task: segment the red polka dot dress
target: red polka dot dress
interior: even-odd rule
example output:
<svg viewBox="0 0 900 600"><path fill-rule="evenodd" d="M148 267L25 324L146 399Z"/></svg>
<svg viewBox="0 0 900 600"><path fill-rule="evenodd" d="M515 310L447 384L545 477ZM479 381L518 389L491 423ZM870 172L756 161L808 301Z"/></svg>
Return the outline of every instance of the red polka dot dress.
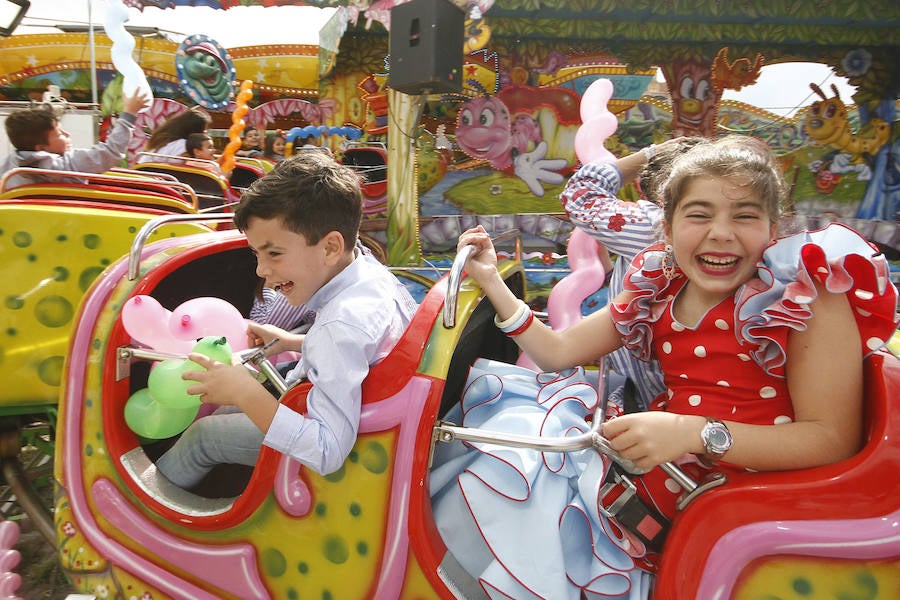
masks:
<svg viewBox="0 0 900 600"><path fill-rule="evenodd" d="M808 306L817 296L814 279L833 293L844 293L853 309L867 355L883 346L897 328L897 290L890 282L885 258L858 233L840 224L832 224L822 230L800 233L773 242L765 251L756 277L710 310L696 324L690 327L678 322L673 313L674 300L688 282L682 274L668 281L662 273L663 245L651 246L635 258L624 288L635 295L629 302L611 305L612 316L627 348L638 358L657 358L665 374L666 392L653 402L650 409L689 415L697 415L761 425L776 425L793 421L794 413L784 373L788 333L793 330L804 330L812 314ZM665 483L668 494L652 494L665 513L670 510L679 488ZM658 489L662 478L644 476L647 488ZM730 466L722 462L717 468L727 470Z"/></svg>
<svg viewBox="0 0 900 600"><path fill-rule="evenodd" d="M741 344L733 333L735 304L734 297L729 297L714 307L693 327L688 327L676 321L672 309L673 303L669 303L654 329L653 350L665 372L666 393L652 404L653 410L666 410L680 414L708 416L754 424L767 425L790 422L794 416L786 379L767 374L764 369L751 358L745 343Z"/></svg>

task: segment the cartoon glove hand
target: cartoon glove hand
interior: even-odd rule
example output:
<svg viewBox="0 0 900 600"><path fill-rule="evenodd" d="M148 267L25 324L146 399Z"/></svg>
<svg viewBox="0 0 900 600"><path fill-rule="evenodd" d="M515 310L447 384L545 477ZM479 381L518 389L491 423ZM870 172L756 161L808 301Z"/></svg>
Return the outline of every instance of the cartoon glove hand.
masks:
<svg viewBox="0 0 900 600"><path fill-rule="evenodd" d="M515 174L525 182L531 192L536 196L543 196L545 192L541 182L553 184L561 184L564 180L564 176L555 171L565 167L567 163L565 159L544 159L548 149L547 141L541 141L533 151L516 155L513 160Z"/></svg>

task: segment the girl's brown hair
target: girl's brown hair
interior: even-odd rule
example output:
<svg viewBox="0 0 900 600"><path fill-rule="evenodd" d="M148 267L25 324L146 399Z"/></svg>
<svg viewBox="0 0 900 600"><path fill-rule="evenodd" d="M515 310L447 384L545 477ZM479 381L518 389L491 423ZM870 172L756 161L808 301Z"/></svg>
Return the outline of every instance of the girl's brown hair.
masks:
<svg viewBox="0 0 900 600"><path fill-rule="evenodd" d="M786 189L780 170L770 149L765 143L753 137L740 135L729 135L709 143L699 144L674 161L666 179L658 190L663 203L665 221L671 224L674 213L689 183L695 179L705 177L741 178L746 180L746 186L759 194L767 211L770 222L774 225L780 219L786 195Z"/></svg>

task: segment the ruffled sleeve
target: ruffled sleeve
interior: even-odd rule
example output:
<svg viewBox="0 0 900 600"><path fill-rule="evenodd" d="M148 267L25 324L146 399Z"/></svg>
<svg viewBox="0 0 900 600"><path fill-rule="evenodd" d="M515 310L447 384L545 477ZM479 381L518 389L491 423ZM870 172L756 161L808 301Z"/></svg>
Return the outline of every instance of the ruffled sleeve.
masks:
<svg viewBox="0 0 900 600"><path fill-rule="evenodd" d="M774 241L765 251L758 267L758 278L742 286L736 297L735 319L740 338L751 346L749 354L770 374L784 377L787 337L790 330L806 330L806 322L812 315L809 306L817 297L814 279L830 292L845 294L853 311L866 355L884 346L898 326L897 290L890 281L887 261L874 246L853 230L839 223L833 223L820 230L799 233Z"/></svg>
<svg viewBox="0 0 900 600"><path fill-rule="evenodd" d="M639 360L647 361L651 358L652 344L652 326L663 313L669 302L683 285L686 280L676 268L678 275L670 281L664 276L662 267L665 257L664 244L655 244L637 254L623 283L623 291L630 293L630 300L622 303L611 303L610 308L615 327L622 337L624 346Z"/></svg>

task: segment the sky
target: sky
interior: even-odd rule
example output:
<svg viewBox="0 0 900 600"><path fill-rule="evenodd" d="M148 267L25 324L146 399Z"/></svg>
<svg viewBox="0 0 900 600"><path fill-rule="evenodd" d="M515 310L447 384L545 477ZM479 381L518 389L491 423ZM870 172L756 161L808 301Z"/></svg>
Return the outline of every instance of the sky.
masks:
<svg viewBox="0 0 900 600"><path fill-rule="evenodd" d="M853 103L852 96L857 89L848 83L847 79L836 75L832 69L826 65L811 63L784 63L764 66L756 84L743 88L738 92L729 89L724 92L722 98L739 100L748 104L766 109L778 115L791 116L799 108L821 99L810 87L809 83L816 83L829 97L833 96L830 85L835 84L843 101L848 105Z"/></svg>
<svg viewBox="0 0 900 600"><path fill-rule="evenodd" d="M319 32L336 9L324 9L308 6L263 7L259 6L239 7L223 10L201 7L178 6L174 9L145 8L142 12L129 8L130 19L125 25L157 27L167 33L172 41L179 42L188 35L205 34L226 48L263 44L317 44ZM736 99L783 116L792 116L797 109L818 99L808 85L814 81L830 95L830 84L836 84L845 103L850 104L855 90L844 78L836 76L828 66L811 63L790 63L765 66L757 83L738 92L726 90L722 99ZM16 33L45 33L57 31L53 26L58 23L87 24L90 16L95 24L102 25L106 18L107 0L31 0L31 7Z"/></svg>
<svg viewBox="0 0 900 600"><path fill-rule="evenodd" d="M336 9L325 9L309 6L283 6L279 7L243 6L220 10L204 7L179 6L173 9L145 8L142 12L134 8L128 8L130 17L125 26L140 26L157 27L178 43L185 37L195 34L206 34L226 48L264 44L317 44L319 32ZM106 22L107 0L31 0L31 6L15 33L47 33L58 31L52 26L58 23L87 25L89 18L89 4L92 21L98 26Z"/></svg>

